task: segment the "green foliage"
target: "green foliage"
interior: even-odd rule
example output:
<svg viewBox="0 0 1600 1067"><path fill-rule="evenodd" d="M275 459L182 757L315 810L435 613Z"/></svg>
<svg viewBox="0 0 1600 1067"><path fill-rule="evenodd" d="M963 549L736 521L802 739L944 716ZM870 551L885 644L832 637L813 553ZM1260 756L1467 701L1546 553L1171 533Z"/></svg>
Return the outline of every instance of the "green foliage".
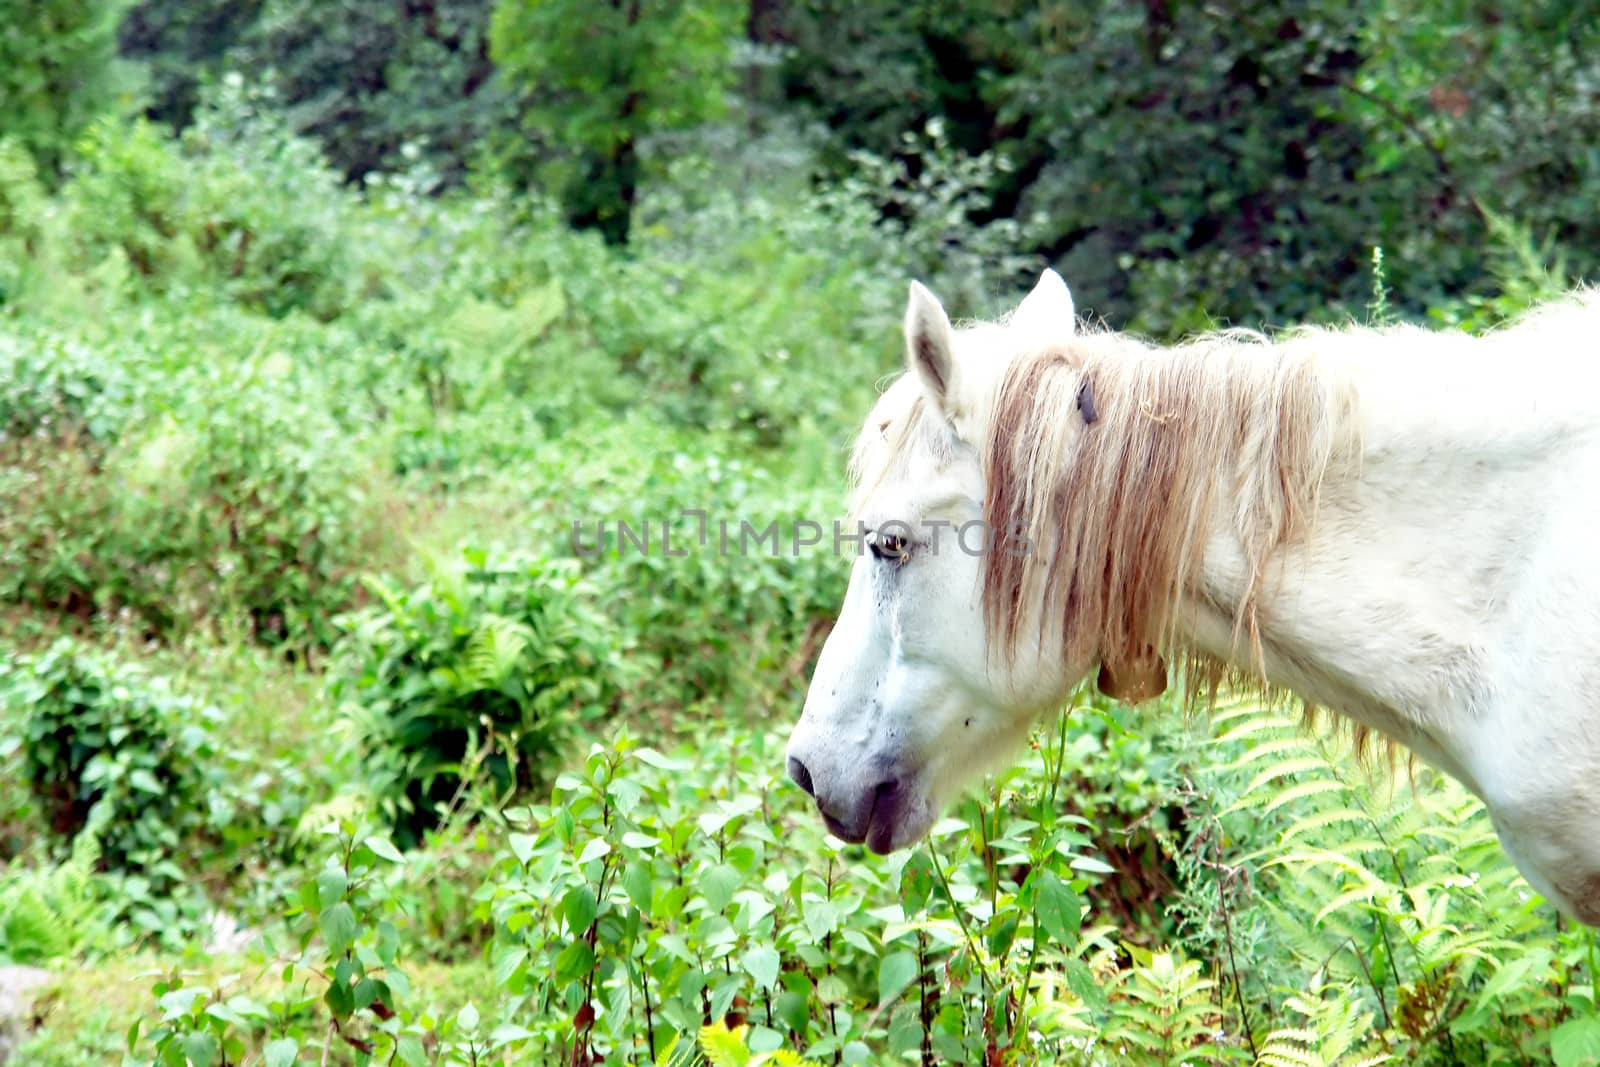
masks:
<svg viewBox="0 0 1600 1067"><path fill-rule="evenodd" d="M13 138L31 153L47 176L58 177L77 135L93 120L113 108L123 74L115 61L117 24L132 0L9 0L0 37L0 139Z"/></svg>
<svg viewBox="0 0 1600 1067"><path fill-rule="evenodd" d="M532 96L526 119L559 146L578 155L579 169L567 181L564 197L570 219L578 225L598 228L614 244L627 240L639 177L638 143L646 134L699 124L718 114L724 105L724 93L733 78L729 40L738 33L744 8L732 0L609 0L497 0L489 32L491 53L502 74Z"/></svg>
<svg viewBox="0 0 1600 1067"><path fill-rule="evenodd" d="M260 111L237 78L226 81L217 108L203 111L181 145L145 123L95 125L80 143L81 171L65 192L68 205L66 228L73 258L90 266L113 254L125 261L132 282L158 292L182 293L203 280L214 295L275 316L298 310L325 318L335 316L346 303L351 265L340 218L336 180L310 143L289 136L281 121Z"/></svg>
<svg viewBox="0 0 1600 1067"><path fill-rule="evenodd" d="M21 142L11 137L0 137L0 271L0 306L4 305L19 286L23 260L34 251L48 210L48 203L33 157Z"/></svg>
<svg viewBox="0 0 1600 1067"><path fill-rule="evenodd" d="M509 994L541 1004L556 1033L576 1031L582 1049L615 1063L642 1053L672 1063L668 1050L717 1024L748 1027L748 1047L713 1030L705 1053L737 1063L784 1048L813 1059L859 1061L874 1046L898 1053L931 1048L942 1062L979 1062L988 1047L1037 1054L1064 1047L1044 1005L1028 996L1033 976L1058 960L1086 980L1080 942L1082 834L1055 820L1039 792L1028 790L1027 812L1051 823L980 814L981 826L949 821L935 832L940 848L872 863L825 840L792 791L774 788L771 741L735 755L734 776L707 786L688 753L667 756L622 737L613 749L595 748L581 770L558 779L554 804L510 812L508 848L479 896L496 926L496 973ZM952 847L961 861L949 870L936 856ZM980 839L987 851L967 852Z"/></svg>
<svg viewBox="0 0 1600 1067"><path fill-rule="evenodd" d="M1264 1067L1372 1067L1388 1061L1389 1055L1376 1049L1378 1043L1374 1041L1374 1015L1365 1009L1352 989L1325 989L1322 974L1312 974L1309 989L1289 995L1284 1002L1284 1011L1300 1016L1299 1025L1275 1030L1266 1037L1256 1057L1256 1063Z"/></svg>
<svg viewBox="0 0 1600 1067"><path fill-rule="evenodd" d="M86 827L101 860L112 867L136 870L166 887L182 879L181 857L211 830L209 793L225 772L213 734L218 713L170 692L162 682L129 665L111 662L63 640L39 655L0 665L0 679L9 705L27 709L19 728L25 775L52 832L63 840L83 839Z"/></svg>
<svg viewBox="0 0 1600 1067"><path fill-rule="evenodd" d="M639 470L626 483L599 487L561 528L560 552L578 555L605 594L611 625L631 635L652 660L650 673L636 686L633 697L644 706L693 710L771 700L774 689L795 700L804 662L817 650L843 590L853 543L835 545L833 528L813 518L832 515L837 507L823 494L785 490L771 472L744 463L674 451L645 457L640 450L621 453L638 458Z"/></svg>
<svg viewBox="0 0 1600 1067"><path fill-rule="evenodd" d="M101 350L47 334L9 337L0 331L0 408L8 434L0 443L0 528L7 562L0 598L90 618L128 613L153 635L176 636L217 622L238 622L263 641L297 647L332 640L331 616L345 605L353 581L348 568L364 534L349 515L360 499L352 473L328 462L343 444L336 430L306 404L284 360L270 356L236 368L222 390L201 365L168 376L152 389L150 354Z"/></svg>
<svg viewBox="0 0 1600 1067"><path fill-rule="evenodd" d="M375 0L342 3L337 18L328 19L319 0L262 0L259 17L245 33L232 59L241 71L270 71L294 130L315 139L335 167L349 179L359 179L375 171L402 171L424 162L444 183L459 183L489 132L512 125L515 113L490 64L487 40L490 6L487 0L449 0L426 4L397 4Z"/></svg>
<svg viewBox="0 0 1600 1067"><path fill-rule="evenodd" d="M1469 296L1428 309L1431 316L1443 324L1476 332L1487 330L1519 315L1541 302L1563 295L1574 282L1565 250L1550 236L1537 240L1531 228L1485 208L1483 212L1489 229L1490 243L1486 251L1485 263L1495 281L1498 292L1490 296Z"/></svg>
<svg viewBox="0 0 1600 1067"><path fill-rule="evenodd" d="M393 845L378 837L355 838L355 826L336 822L321 831L335 841L326 863L302 884L298 902L289 909L299 947L298 956L287 959L282 975L283 987L269 998L186 982L179 971L163 977L152 988L157 1007L156 1020L147 1035L137 1023L128 1033L128 1052L133 1052L142 1038L152 1044L155 1064L176 1066L237 1062L246 1055L247 1044L272 1031L282 1035L262 1041L261 1054L265 1063L287 1065L297 1062L309 1023L325 1012L329 1022L325 1043L354 1021L394 1020L395 999L410 990L406 975L399 965L399 937L392 918L395 904L378 869L403 858ZM419 1063L420 1045L413 1050L408 1043L403 1062ZM346 1033L354 1048L372 1047ZM397 1042L390 1040L388 1051L394 1055ZM323 1042L324 1059L330 1049Z"/></svg>
<svg viewBox="0 0 1600 1067"><path fill-rule="evenodd" d="M220 74L229 53L260 15L264 0L135 0L118 28L119 54L138 62L145 72L148 118L180 130L190 124L200 103L201 92Z"/></svg>
<svg viewBox="0 0 1600 1067"><path fill-rule="evenodd" d="M1239 701L1216 715L1221 753L1234 757L1201 772L1217 808L1190 813L1205 829L1190 838L1197 849L1189 899L1182 905L1197 933L1234 961L1229 978L1241 1003L1263 988L1285 988L1299 970L1324 975L1328 983L1365 991L1363 1010L1378 1013L1381 1035L1411 1063L1495 1062L1499 1049L1542 1060L1549 1037L1534 1037L1522 1020L1561 1009L1546 985L1554 978L1580 1012L1593 1012L1589 974L1579 987L1572 972L1585 970L1589 932L1559 934L1550 928L1522 880L1506 864L1480 802L1454 783L1419 769L1417 787L1395 786L1384 796L1373 781L1350 769L1349 753L1327 738L1308 737L1282 712ZM1319 1020L1314 1048L1342 1038L1341 1011L1326 1015L1302 1001L1291 1010ZM1254 850L1232 859L1220 854L1223 843L1245 837L1260 842ZM1231 872L1250 870L1249 884Z"/></svg>
<svg viewBox="0 0 1600 1067"><path fill-rule="evenodd" d="M97 895L93 890L94 870L101 857L97 825L86 825L73 840L70 854L65 860L36 869L0 873L0 962L15 964L40 964L81 953L105 937ZM99 813L96 820L102 822L111 815L109 807Z"/></svg>
<svg viewBox="0 0 1600 1067"><path fill-rule="evenodd" d="M1046 256L1102 316L1173 336L1212 324L1298 321L1361 308L1367 249L1381 243L1407 315L1493 284L1480 255L1489 211L1508 214L1575 249L1597 248L1587 208L1600 190L1600 164L1592 150L1600 114L1585 86L1594 76L1596 22L1581 4L1543 3L1508 17L1470 0L1444 5L1421 18L1408 6L1384 2L1202 5L859 3L814 0L790 7L780 21L783 36L797 45L785 55L785 105L809 108L838 133L828 155L838 173L853 171L849 148L902 158L914 174L930 154L900 141L905 131L940 121L957 149L975 158L988 151L1006 160L967 212L973 226L996 218L1022 224L1026 250Z"/></svg>
<svg viewBox="0 0 1600 1067"><path fill-rule="evenodd" d="M458 562L436 568L427 583L407 590L375 579L369 586L378 603L347 620L330 674L333 693L354 713L363 768L400 841L409 845L460 801L468 784L477 781L503 797L549 782L580 732L592 728L612 708L627 677L622 646L596 611L594 591L568 566L522 555L467 549Z"/></svg>

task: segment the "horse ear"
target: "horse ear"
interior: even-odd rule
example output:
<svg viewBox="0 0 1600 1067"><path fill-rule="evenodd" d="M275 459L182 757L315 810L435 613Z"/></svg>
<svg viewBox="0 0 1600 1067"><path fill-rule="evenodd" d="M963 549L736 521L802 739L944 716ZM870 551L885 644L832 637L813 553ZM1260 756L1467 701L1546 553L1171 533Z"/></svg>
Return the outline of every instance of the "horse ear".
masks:
<svg viewBox="0 0 1600 1067"><path fill-rule="evenodd" d="M1060 275L1048 267L1041 275L1033 290L1024 298L1011 319L1011 326L1043 340L1072 336L1076 329L1075 306L1068 287Z"/></svg>
<svg viewBox="0 0 1600 1067"><path fill-rule="evenodd" d="M943 307L932 293L918 282L912 282L905 319L905 332L908 365L920 378L927 393L948 416L956 394L956 370L952 327Z"/></svg>

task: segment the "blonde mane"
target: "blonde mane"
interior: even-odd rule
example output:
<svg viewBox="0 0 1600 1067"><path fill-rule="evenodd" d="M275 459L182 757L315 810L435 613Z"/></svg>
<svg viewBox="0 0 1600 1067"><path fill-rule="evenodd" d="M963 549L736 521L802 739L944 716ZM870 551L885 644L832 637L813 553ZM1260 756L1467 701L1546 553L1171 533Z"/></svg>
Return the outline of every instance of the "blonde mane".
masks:
<svg viewBox="0 0 1600 1067"><path fill-rule="evenodd" d="M993 529L1027 531L1035 549L1025 554L1002 551L986 554L983 591L986 621L1001 648L1015 649L1027 604L1040 602L1059 621L1070 663L1099 659L1112 669L1145 661L1175 641L1174 613L1182 595L1207 596L1197 585L1201 558L1217 516L1229 515L1248 569L1244 596L1227 608L1260 663L1256 603L1274 552L1309 537L1324 476L1334 461L1354 454L1354 394L1318 357L1314 343L1271 344L1252 334L1216 334L1170 349L1153 348L1114 334L1098 332L1015 360L1000 382L984 445L985 517ZM1098 417L1090 424L1081 416L1077 399L1086 388Z"/></svg>

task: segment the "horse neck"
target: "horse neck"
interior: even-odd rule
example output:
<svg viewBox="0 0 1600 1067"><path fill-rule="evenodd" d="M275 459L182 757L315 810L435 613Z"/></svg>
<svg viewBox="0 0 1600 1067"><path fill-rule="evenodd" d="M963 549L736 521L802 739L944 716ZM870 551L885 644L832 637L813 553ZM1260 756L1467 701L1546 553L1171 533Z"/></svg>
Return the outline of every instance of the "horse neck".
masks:
<svg viewBox="0 0 1600 1067"><path fill-rule="evenodd" d="M1388 735L1472 785L1472 776L1451 753L1448 724L1477 702L1492 679L1487 659L1522 583L1541 517L1577 491L1587 499L1594 490L1576 485L1583 465L1570 462L1571 452L1594 438L1594 388L1551 390L1546 377L1507 370L1515 336L1475 343L1458 337L1411 332L1317 337L1354 387L1360 444L1354 458L1327 471L1310 536L1276 549L1261 576L1250 625L1235 625L1251 576L1242 541L1224 513L1214 520L1193 591L1179 617L1188 647Z"/></svg>

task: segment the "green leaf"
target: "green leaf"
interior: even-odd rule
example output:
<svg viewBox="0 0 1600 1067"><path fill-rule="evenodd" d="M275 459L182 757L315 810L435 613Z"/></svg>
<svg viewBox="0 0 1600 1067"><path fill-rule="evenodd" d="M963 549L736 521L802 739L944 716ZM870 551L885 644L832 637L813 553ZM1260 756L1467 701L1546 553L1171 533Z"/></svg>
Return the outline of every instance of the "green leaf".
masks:
<svg viewBox="0 0 1600 1067"><path fill-rule="evenodd" d="M526 865L531 857L537 843L537 836L518 833L512 833L508 835L508 844L514 856L521 864Z"/></svg>
<svg viewBox="0 0 1600 1067"><path fill-rule="evenodd" d="M909 859L902 870L900 878L900 890L902 905L908 918L923 912L937 883L937 876L933 861L925 849L919 849Z"/></svg>
<svg viewBox="0 0 1600 1067"><path fill-rule="evenodd" d="M706 871L701 880L701 891L711 909L719 914L727 907L743 879L743 875L738 869L726 864L719 864Z"/></svg>
<svg viewBox="0 0 1600 1067"><path fill-rule="evenodd" d="M643 913L650 914L652 899L652 880L650 868L647 863L639 862L628 865L622 877L622 886L631 903Z"/></svg>
<svg viewBox="0 0 1600 1067"><path fill-rule="evenodd" d="M572 941L556 958L555 969L556 976L559 981L568 981L586 976L595 964L595 955L593 950L584 940Z"/></svg>
<svg viewBox="0 0 1600 1067"><path fill-rule="evenodd" d="M1109 1000L1104 990L1096 980L1088 965L1080 960L1066 960L1062 966L1067 982L1068 988L1088 1007L1097 1014L1103 1014L1109 1010Z"/></svg>
<svg viewBox="0 0 1600 1067"><path fill-rule="evenodd" d="M901 994L906 987L916 979L918 972L918 964L917 957L909 951L898 951L882 958L879 968L878 997L880 1005L891 1002Z"/></svg>
<svg viewBox="0 0 1600 1067"><path fill-rule="evenodd" d="M291 1067L298 1055L298 1044L293 1038L281 1038L270 1042L264 1047L264 1067Z"/></svg>
<svg viewBox="0 0 1600 1067"><path fill-rule="evenodd" d="M581 884L568 891L562 902L562 911L572 935L576 937L586 933L598 914L598 903L593 889L586 884Z"/></svg>
<svg viewBox="0 0 1600 1067"><path fill-rule="evenodd" d="M530 1040L537 1036L534 1032L517 1025L509 1023L500 1023L494 1029L489 1037L490 1047L497 1048L518 1041Z"/></svg>
<svg viewBox="0 0 1600 1067"><path fill-rule="evenodd" d="M469 1002L460 1009L457 1018L458 1026L468 1034L475 1033L480 1023L480 1013L473 1003Z"/></svg>
<svg viewBox="0 0 1600 1067"><path fill-rule="evenodd" d="M746 951L741 960L742 967L756 982L763 989L772 990L776 985L780 968L780 954L772 947L756 946Z"/></svg>
<svg viewBox="0 0 1600 1067"><path fill-rule="evenodd" d="M395 863L404 863L404 856L389 840L380 837L370 836L363 843L379 858Z"/></svg>
<svg viewBox="0 0 1600 1067"><path fill-rule="evenodd" d="M787 991L778 995L774 1002L774 1011L775 1017L785 1023L792 1033L802 1036L806 1033L809 1016L809 1006L808 999L804 994L793 991Z"/></svg>
<svg viewBox="0 0 1600 1067"><path fill-rule="evenodd" d="M348 888L348 881L344 871L337 868L323 868L316 877L317 895L317 908L326 910L342 900Z"/></svg>
<svg viewBox="0 0 1600 1067"><path fill-rule="evenodd" d="M525 946L513 945L501 952L498 957L495 964L495 980L497 986L504 986L508 984L518 970L528 957L528 950Z"/></svg>
<svg viewBox="0 0 1600 1067"><path fill-rule="evenodd" d="M1076 941L1081 923L1081 902L1076 893L1054 873L1047 870L1038 870L1035 876L1035 892L1034 907L1037 924L1058 944L1069 949Z"/></svg>
<svg viewBox="0 0 1600 1067"><path fill-rule="evenodd" d="M641 761L651 766L661 770L681 772L689 769L689 765L683 761L670 758L651 748L641 747L632 754Z"/></svg>
<svg viewBox="0 0 1600 1067"><path fill-rule="evenodd" d="M420 1038L412 1033L400 1036L396 1043L396 1053L401 1062L410 1067L426 1067L427 1061L427 1055Z"/></svg>
<svg viewBox="0 0 1600 1067"><path fill-rule="evenodd" d="M219 1057L219 1049L215 1039L210 1033L203 1031L193 1031L184 1036L182 1043L183 1052L193 1067L215 1067Z"/></svg>
<svg viewBox="0 0 1600 1067"><path fill-rule="evenodd" d="M986 939L990 954L997 958L1003 957L1014 942L1018 931L1020 917L1015 910L1007 909L996 915L991 922Z"/></svg>
<svg viewBox="0 0 1600 1067"><path fill-rule="evenodd" d="M348 903L342 901L324 910L319 918L319 927L328 948L329 954L336 957L344 955L355 941L357 934L357 921L353 911Z"/></svg>
<svg viewBox="0 0 1600 1067"><path fill-rule="evenodd" d="M1569 1020L1558 1027L1551 1034L1551 1054L1556 1067L1594 1067L1600 1063L1600 1015L1587 1014Z"/></svg>
<svg viewBox="0 0 1600 1067"><path fill-rule="evenodd" d="M611 847L603 838L594 838L587 843L577 858L578 864L585 864L609 854Z"/></svg>

